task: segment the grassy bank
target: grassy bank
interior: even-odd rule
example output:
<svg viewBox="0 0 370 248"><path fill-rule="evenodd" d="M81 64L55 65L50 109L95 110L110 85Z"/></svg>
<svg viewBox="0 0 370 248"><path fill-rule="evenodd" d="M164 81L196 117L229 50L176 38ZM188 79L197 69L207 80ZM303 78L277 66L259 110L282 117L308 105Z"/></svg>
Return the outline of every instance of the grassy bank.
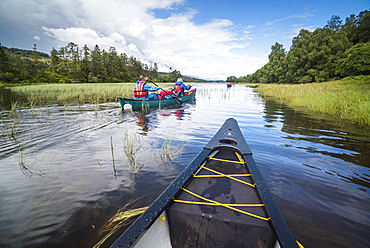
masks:
<svg viewBox="0 0 370 248"><path fill-rule="evenodd" d="M347 78L340 81L334 81L330 82L293 85L267 84L259 85L257 90L262 96L275 98L293 107L298 107L302 110L327 114L340 118L364 125L370 125L370 76L362 76L360 77Z"/></svg>
<svg viewBox="0 0 370 248"><path fill-rule="evenodd" d="M76 103L80 104L89 103L103 103L116 101L119 96L130 98L133 97L133 91L134 83L97 83L95 84L56 84L44 85L24 86L10 87L11 92L23 103L41 104L55 102L55 103L64 104ZM161 84L160 86L164 88L173 86L172 82L171 84Z"/></svg>

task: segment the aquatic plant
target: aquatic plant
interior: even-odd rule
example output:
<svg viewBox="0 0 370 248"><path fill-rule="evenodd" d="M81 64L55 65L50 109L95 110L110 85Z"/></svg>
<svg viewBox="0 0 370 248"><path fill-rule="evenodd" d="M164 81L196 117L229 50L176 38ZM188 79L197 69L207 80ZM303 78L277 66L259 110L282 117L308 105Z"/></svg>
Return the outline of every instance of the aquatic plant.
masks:
<svg viewBox="0 0 370 248"><path fill-rule="evenodd" d="M120 228L132 222L129 221L134 217L136 217L142 214L148 207L137 208L137 209L126 210L128 204L126 204L123 208L119 209L115 215L110 219L109 220L106 226L102 229L102 233L107 232L108 232L95 246L94 244L94 248L98 248L111 236Z"/></svg>
<svg viewBox="0 0 370 248"><path fill-rule="evenodd" d="M12 124L11 122L11 126L10 126L8 134L10 138L13 138L11 139L15 140L17 139L20 122L20 119L18 118L14 118Z"/></svg>
<svg viewBox="0 0 370 248"><path fill-rule="evenodd" d="M117 171L115 166L114 153L114 147L112 137L111 135L111 147L112 161L113 168L114 172L114 176L116 177L116 173Z"/></svg>
<svg viewBox="0 0 370 248"><path fill-rule="evenodd" d="M172 160L181 154L182 146L172 146L172 138L170 139L164 139L164 140L161 147L159 152L159 156L164 165L167 165L172 162Z"/></svg>
<svg viewBox="0 0 370 248"><path fill-rule="evenodd" d="M26 164L26 156L25 149L23 145L21 145L18 150L19 158L19 166L23 174L27 177L31 177L34 175L40 176L44 176L45 174L40 171L34 169L30 166Z"/></svg>
<svg viewBox="0 0 370 248"><path fill-rule="evenodd" d="M11 112L10 112L8 117L10 118L11 117L17 117L18 115L18 108L20 104L20 103L16 101L17 102L12 102L11 105Z"/></svg>
<svg viewBox="0 0 370 248"><path fill-rule="evenodd" d="M143 165L140 166L137 162L136 155L136 154L139 150L141 147L139 136L136 132L136 130L126 130L125 134L124 135L124 151L128 159L129 164L130 164L133 169L134 173L136 173L140 171L143 167Z"/></svg>
<svg viewBox="0 0 370 248"><path fill-rule="evenodd" d="M35 117L36 113L34 108L36 105L36 103L34 102L30 102L30 108L32 116L33 117Z"/></svg>

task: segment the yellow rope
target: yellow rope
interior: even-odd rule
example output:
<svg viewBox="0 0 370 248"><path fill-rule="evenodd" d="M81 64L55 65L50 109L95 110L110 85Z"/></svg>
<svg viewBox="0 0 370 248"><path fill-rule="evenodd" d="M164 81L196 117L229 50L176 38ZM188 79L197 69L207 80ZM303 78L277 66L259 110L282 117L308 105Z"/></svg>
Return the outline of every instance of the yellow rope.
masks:
<svg viewBox="0 0 370 248"><path fill-rule="evenodd" d="M300 242L296 240L297 245L298 243L299 248L304 248L304 247Z"/></svg>
<svg viewBox="0 0 370 248"><path fill-rule="evenodd" d="M206 167L202 166L199 166L202 168L212 172L216 174L221 175L223 176L231 179L242 183L248 185L252 187L255 187L255 184L252 184L236 178L232 176L221 173Z"/></svg>
<svg viewBox="0 0 370 248"><path fill-rule="evenodd" d="M238 158L240 163L245 163L245 162L242 158L239 153L235 152L235 153Z"/></svg>
<svg viewBox="0 0 370 248"><path fill-rule="evenodd" d="M203 205L218 206L223 203L219 203L203 202L187 201L183 200L173 199L174 202L184 203L188 204ZM265 205L261 203L262 204L224 204L222 205L233 207L261 207Z"/></svg>
<svg viewBox="0 0 370 248"><path fill-rule="evenodd" d="M224 177L224 175L193 175L193 177ZM252 175L250 174L228 174L228 176L235 177L242 177L246 176L247 177Z"/></svg>
<svg viewBox="0 0 370 248"><path fill-rule="evenodd" d="M213 203L218 206L222 206L229 209L245 214L250 216L253 217L263 220L267 221L271 219L269 218L268 218L256 215L239 209L229 206L226 204L221 203L205 198L190 191L184 188L181 188L181 189L190 194L203 200Z"/></svg>
<svg viewBox="0 0 370 248"><path fill-rule="evenodd" d="M237 161L227 160L211 157L207 157L211 160L222 161L222 162L237 163L243 164L246 162L242 161Z"/></svg>
<svg viewBox="0 0 370 248"><path fill-rule="evenodd" d="M208 205L217 206L221 206L247 215L256 218L267 221L271 218L262 217L236 208L234 207L241 207L245 206L250 207L261 207L265 204L225 204L205 198L199 195L184 188L180 188L184 191L207 202L203 202L187 201L183 200L173 199L175 203L176 202L189 204ZM227 175L211 169L200 165L200 167L211 172L215 173L217 175L192 175L195 177L225 177L250 186L255 188L255 184L249 183L234 177L252 176L249 174L231 174ZM207 157L211 160L215 160L225 162L244 164L245 163L239 154L236 151L235 153L239 161L234 161L221 159L212 157Z"/></svg>

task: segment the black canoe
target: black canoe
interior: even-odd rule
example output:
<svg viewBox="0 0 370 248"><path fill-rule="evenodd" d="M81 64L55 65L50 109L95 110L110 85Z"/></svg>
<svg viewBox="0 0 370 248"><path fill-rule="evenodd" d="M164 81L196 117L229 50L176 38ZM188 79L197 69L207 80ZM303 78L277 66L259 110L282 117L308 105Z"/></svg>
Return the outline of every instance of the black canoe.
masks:
<svg viewBox="0 0 370 248"><path fill-rule="evenodd" d="M173 247L177 248L192 247L257 247L286 247L291 248L300 246L293 236L277 206L252 157L251 151L245 140L235 119L229 118L198 155L149 207L115 242L111 247Z"/></svg>

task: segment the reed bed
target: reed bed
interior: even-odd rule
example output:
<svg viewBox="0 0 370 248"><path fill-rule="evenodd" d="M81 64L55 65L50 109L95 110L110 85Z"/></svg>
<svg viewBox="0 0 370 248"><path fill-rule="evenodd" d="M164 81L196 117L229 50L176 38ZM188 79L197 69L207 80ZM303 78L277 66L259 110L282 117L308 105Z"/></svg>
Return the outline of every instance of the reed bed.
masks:
<svg viewBox="0 0 370 248"><path fill-rule="evenodd" d="M36 103L40 104L54 102L61 104L72 103L84 104L87 103L103 103L115 101L120 97L133 98L133 93L134 83L98 83L96 84L54 84L40 85L22 86L10 87L11 92L17 96L23 102L31 103L35 104ZM173 84L161 84L161 88L169 87L173 87Z"/></svg>
<svg viewBox="0 0 370 248"><path fill-rule="evenodd" d="M259 85L257 90L261 95L281 100L282 102L294 107L298 107L306 111L315 112L332 115L338 118L344 119L363 125L370 125L370 77L359 77L355 78L348 78L344 80L321 83L316 83L293 85L267 84Z"/></svg>
<svg viewBox="0 0 370 248"><path fill-rule="evenodd" d="M57 84L45 85L23 86L19 86L10 88L13 93L23 101L41 104L46 103L55 102L60 104L73 103L77 102L78 104L91 103L100 103L116 101L118 96L128 97L132 96L133 84L124 83L116 84L105 84Z"/></svg>

